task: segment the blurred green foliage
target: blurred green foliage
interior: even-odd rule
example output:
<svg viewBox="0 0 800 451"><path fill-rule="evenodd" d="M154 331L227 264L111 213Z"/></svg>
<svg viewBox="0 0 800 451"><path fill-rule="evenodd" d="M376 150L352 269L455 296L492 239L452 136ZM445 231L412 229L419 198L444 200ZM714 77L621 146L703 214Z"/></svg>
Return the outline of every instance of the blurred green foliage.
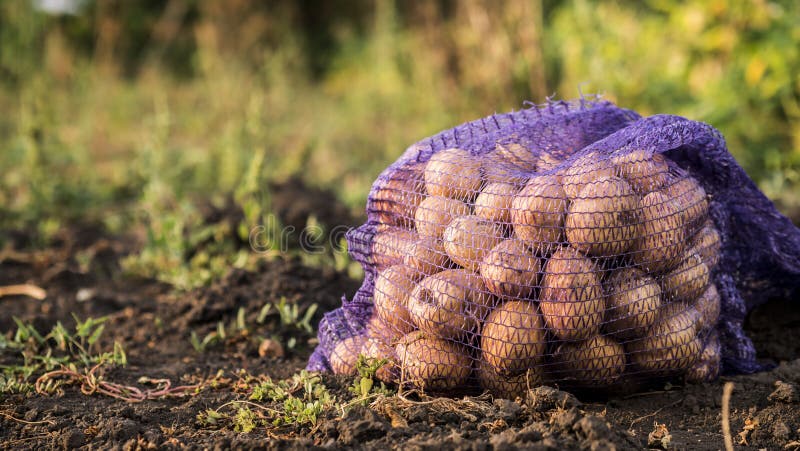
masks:
<svg viewBox="0 0 800 451"><path fill-rule="evenodd" d="M44 245L65 224L83 221L101 222L112 232L132 231L142 238L142 254L132 257L126 267L136 273L160 277L186 287L208 282L230 265L245 265L239 242L270 213L267 182L298 174L310 185L332 188L353 210L362 209L370 184L382 169L416 140L470 119L521 107L523 99L542 103L549 94L564 98L596 92L644 114L672 113L711 123L723 132L735 157L782 210L794 216L800 211L800 11L797 1L735 0L666 0L594 2L588 0L424 1L308 0L298 1L214 0L85 1L77 15L44 13L25 1L0 3L0 230L35 229L36 243ZM244 212L243 223L233 229L208 228L196 207L201 198L219 205L229 195Z"/></svg>

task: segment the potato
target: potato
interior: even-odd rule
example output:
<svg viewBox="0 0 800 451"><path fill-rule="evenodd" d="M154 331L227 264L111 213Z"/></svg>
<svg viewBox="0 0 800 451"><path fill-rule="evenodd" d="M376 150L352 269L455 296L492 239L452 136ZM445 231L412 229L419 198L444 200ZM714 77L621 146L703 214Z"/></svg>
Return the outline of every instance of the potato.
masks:
<svg viewBox="0 0 800 451"><path fill-rule="evenodd" d="M365 326L365 337L369 339L375 338L388 343L394 342L401 338L404 334L398 330L398 329L382 319L377 313L373 313L368 320Z"/></svg>
<svg viewBox="0 0 800 451"><path fill-rule="evenodd" d="M505 298L518 298L525 299L533 296L534 287L538 285L541 268L541 262L528 247L525 243L515 238L510 238L499 243L486 255L480 266L480 273L488 290L498 297Z"/></svg>
<svg viewBox="0 0 800 451"><path fill-rule="evenodd" d="M517 166L512 162L508 160L508 158L501 149L497 148L482 157L482 170L484 178L487 183L503 183L521 186L526 182L532 170Z"/></svg>
<svg viewBox="0 0 800 451"><path fill-rule="evenodd" d="M415 214L415 226L420 237L427 237L435 239L441 239L444 231L448 224L456 217L469 214L470 209L467 204L459 200L443 197L428 197L420 203Z"/></svg>
<svg viewBox="0 0 800 451"><path fill-rule="evenodd" d="M397 226L412 228L416 209L425 197L425 186L423 174L425 163L411 162L395 170L389 178L374 188L367 201L367 211L376 217L380 223Z"/></svg>
<svg viewBox="0 0 800 451"><path fill-rule="evenodd" d="M593 262L572 248L561 248L551 256L545 267L540 296L540 309L549 328L556 337L563 340L580 340L596 335L602 322L605 304L602 288Z"/></svg>
<svg viewBox="0 0 800 451"><path fill-rule="evenodd" d="M703 261L710 270L714 269L719 264L721 248L721 238L719 233L713 223L709 220L705 224L692 239L691 244L693 251L699 254Z"/></svg>
<svg viewBox="0 0 800 451"><path fill-rule="evenodd" d="M409 312L408 299L416 288L416 284L423 275L410 267L401 264L392 266L380 272L376 278L373 299L376 314L382 319L390 331L402 334L407 334L415 328Z"/></svg>
<svg viewBox="0 0 800 451"><path fill-rule="evenodd" d="M702 349L701 343L697 336L702 319L699 312L689 304L681 302L662 305L655 323L648 330L644 338L626 343L626 348L633 363L639 368L646 371L654 372L660 375L685 370L692 366L699 356Z"/></svg>
<svg viewBox="0 0 800 451"><path fill-rule="evenodd" d="M539 364L543 361L546 348L546 332L544 323L535 304L531 301L513 300L505 303L491 311L485 320L481 333L481 344L482 356L491 367L500 375L509 376L521 373Z"/></svg>
<svg viewBox="0 0 800 451"><path fill-rule="evenodd" d="M719 377L721 360L721 349L718 334L712 333L707 339L699 358L685 373L685 379L691 383L699 383L712 381Z"/></svg>
<svg viewBox="0 0 800 451"><path fill-rule="evenodd" d="M456 217L446 228L443 235L443 247L452 261L467 269L476 271L484 257L497 244L504 238L500 226L474 215Z"/></svg>
<svg viewBox="0 0 800 451"><path fill-rule="evenodd" d="M697 230L704 224L708 215L708 206L707 195L705 191L694 178L687 176L678 180L673 180L664 189L667 195L674 198L681 207L683 222L687 230L687 235L691 236Z"/></svg>
<svg viewBox="0 0 800 451"><path fill-rule="evenodd" d="M403 260L404 264L419 271L426 276L433 274L449 267L451 262L445 251L441 240L437 240L429 237L423 237L411 244L409 249Z"/></svg>
<svg viewBox="0 0 800 451"><path fill-rule="evenodd" d="M495 152L505 161L509 163L514 167L524 171L534 171L538 160L538 156L527 147L519 143L511 142L512 143L496 144Z"/></svg>
<svg viewBox="0 0 800 451"><path fill-rule="evenodd" d="M687 253L683 261L676 267L662 276L660 281L665 300L673 302L676 301L684 301L689 302L699 297L705 290L709 282L709 270L697 253Z"/></svg>
<svg viewBox="0 0 800 451"><path fill-rule="evenodd" d="M452 269L443 271L423 279L418 285L409 299L409 310L413 321L419 329L432 335L442 338L460 339L475 331L480 323L488 313L492 299L479 276L469 271L461 269Z"/></svg>
<svg viewBox="0 0 800 451"><path fill-rule="evenodd" d="M721 300L718 291L713 283L709 283L708 287L701 296L694 301L693 305L701 315L701 329L710 329L715 327L719 319L721 311Z"/></svg>
<svg viewBox="0 0 800 451"><path fill-rule="evenodd" d="M402 262L411 245L417 238L413 231L399 227L379 226L372 240L372 261L379 270Z"/></svg>
<svg viewBox="0 0 800 451"><path fill-rule="evenodd" d="M479 383L482 388L490 393L495 397L513 400L518 397L525 399L527 394L528 388L534 388L543 384L542 372L541 367L531 368L517 375L505 377L499 374L487 363L482 359L478 361L476 372Z"/></svg>
<svg viewBox="0 0 800 451"><path fill-rule="evenodd" d="M366 338L361 335L355 335L339 341L334 347L329 358L329 362L332 369L335 374L352 375L356 374L356 364Z"/></svg>
<svg viewBox="0 0 800 451"><path fill-rule="evenodd" d="M607 177L614 177L616 174L616 168L611 160L604 157L594 152L591 152L575 159L572 163L565 171L562 179L564 191L570 200L577 198L583 189L589 184L600 178Z"/></svg>
<svg viewBox="0 0 800 451"><path fill-rule="evenodd" d="M518 192L512 203L511 217L515 235L524 241L538 254L547 254L562 240L564 219L567 209L567 199L563 188L554 175L534 177Z"/></svg>
<svg viewBox="0 0 800 451"><path fill-rule="evenodd" d="M380 380L389 383L397 382L399 375L398 364L394 348L390 346L388 341L374 338L367 338L364 343L361 352L367 359L385 359L387 362L376 371L375 376Z"/></svg>
<svg viewBox="0 0 800 451"><path fill-rule="evenodd" d="M403 338L395 347L395 353L400 364L401 380L405 382L409 382L415 386L426 390L441 391L458 389L465 385L471 372L471 358L466 348L457 344L427 335L419 331L415 331Z"/></svg>
<svg viewBox="0 0 800 451"><path fill-rule="evenodd" d="M580 385L587 386L606 386L616 383L625 370L626 361L624 348L614 340L602 335L595 335L588 339L576 342L569 342L561 344L556 351L554 357L556 362L558 362L559 376L566 381L573 381Z"/></svg>
<svg viewBox="0 0 800 451"><path fill-rule="evenodd" d="M574 248L597 257L610 257L622 254L631 247L636 236L637 213L639 206L639 199L627 182L617 177L601 177L586 185L572 201L569 207L565 222L565 228L567 239Z"/></svg>
<svg viewBox="0 0 800 451"><path fill-rule="evenodd" d="M486 185L476 199L474 203L474 214L486 220L502 224L510 224L511 220L511 209L513 200L519 188L515 184L500 182L494 182Z"/></svg>
<svg viewBox="0 0 800 451"><path fill-rule="evenodd" d="M555 169L564 162L564 159L555 154L547 151L542 151L539 156L537 164L537 171L543 172L548 171Z"/></svg>
<svg viewBox="0 0 800 451"><path fill-rule="evenodd" d="M464 200L472 198L479 190L482 182L481 175L481 164L479 158L471 155L468 151L456 148L450 148L435 153L426 164L424 172L424 179L427 192L432 196L438 196Z"/></svg>
<svg viewBox="0 0 800 451"><path fill-rule="evenodd" d="M669 182L669 166L666 157L660 154L640 149L615 156L612 159L613 163L617 166L619 175L625 179L636 193L640 195L644 195L662 188Z"/></svg>
<svg viewBox="0 0 800 451"><path fill-rule="evenodd" d="M604 286L607 297L607 305L605 329L609 334L620 339L625 340L643 336L646 331L656 320L661 304L661 289L655 280L637 268L629 267L620 269L611 274Z"/></svg>
<svg viewBox="0 0 800 451"><path fill-rule="evenodd" d="M679 204L662 192L657 192L646 194L640 201L639 219L636 230L636 237L630 251L633 262L649 273L657 274L667 271L678 265L686 247L686 232L683 226L682 214Z"/></svg>

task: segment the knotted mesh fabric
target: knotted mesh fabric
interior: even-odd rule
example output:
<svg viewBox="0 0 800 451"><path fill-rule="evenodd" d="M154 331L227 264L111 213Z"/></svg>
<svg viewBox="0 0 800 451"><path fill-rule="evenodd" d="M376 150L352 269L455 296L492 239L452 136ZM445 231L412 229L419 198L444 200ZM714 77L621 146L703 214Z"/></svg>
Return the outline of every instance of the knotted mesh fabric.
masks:
<svg viewBox="0 0 800 451"><path fill-rule="evenodd" d="M307 368L354 374L358 354L387 360L378 377L438 393L482 388L500 396L513 396L541 382L596 389L667 377L704 382L723 372L751 372L759 369L753 346L741 328L748 310L774 296L784 296L800 284L800 233L757 188L731 156L720 133L705 124L666 114L645 118L607 102L583 99L572 102L554 102L463 124L414 144L376 179L367 202L368 222L347 234L350 255L365 267L365 282L353 298L325 316L319 327L319 344Z"/></svg>

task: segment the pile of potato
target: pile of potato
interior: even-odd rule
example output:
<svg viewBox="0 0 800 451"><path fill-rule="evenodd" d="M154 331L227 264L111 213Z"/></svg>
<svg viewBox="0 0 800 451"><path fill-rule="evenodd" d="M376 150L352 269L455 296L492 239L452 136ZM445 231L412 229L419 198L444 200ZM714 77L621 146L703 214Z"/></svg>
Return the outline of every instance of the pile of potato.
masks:
<svg viewBox="0 0 800 451"><path fill-rule="evenodd" d="M709 275L720 259L720 235L709 218L706 192L693 178L681 174L662 155L644 151L620 151L609 157L587 153L562 162L558 155L531 151L518 143L500 145L487 155L475 156L456 148L438 151L425 163L407 163L371 194L367 212L378 227L372 243L372 261L377 271L374 294L374 313L363 334L340 341L329 358L335 373L353 374L358 354L388 360L377 376L388 381L399 381L432 391L450 391L476 382L498 396L512 397L539 383L553 382L584 387L604 387L635 378L682 376L693 381L715 378L719 370L719 342L713 330L720 313L720 297Z"/></svg>

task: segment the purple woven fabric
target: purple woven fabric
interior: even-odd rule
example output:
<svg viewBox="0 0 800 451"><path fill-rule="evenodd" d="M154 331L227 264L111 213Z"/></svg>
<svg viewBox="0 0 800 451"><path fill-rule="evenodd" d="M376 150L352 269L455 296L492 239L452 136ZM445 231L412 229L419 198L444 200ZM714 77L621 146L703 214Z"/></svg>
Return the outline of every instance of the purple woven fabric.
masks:
<svg viewBox="0 0 800 451"><path fill-rule="evenodd" d="M644 118L632 111L620 108L608 102L582 99L574 102L557 101L511 113L490 116L452 128L414 144L377 178L370 196L403 165L414 161L425 162L437 151L453 147L464 149L476 156L486 154L497 144L512 141L565 156L594 152L605 156L619 150L650 149L667 157L688 174L697 179L709 195L710 215L721 235L723 245L721 259L712 276L722 298L722 313L717 327L722 347L722 369L724 373L750 373L764 368L756 360L754 346L741 328L746 314L754 307L771 298L788 295L800 286L800 231L763 195L730 154L720 133L709 125L670 115L660 115ZM375 266L370 259L371 245L378 223L375 212L368 209L368 222L347 234L350 255L365 267L365 279L362 286L350 301L344 297L342 307L326 314L319 326L319 346L310 358L307 369L319 371L330 370L328 359L333 348L340 340L363 333L366 322L372 314L372 295L374 291Z"/></svg>

